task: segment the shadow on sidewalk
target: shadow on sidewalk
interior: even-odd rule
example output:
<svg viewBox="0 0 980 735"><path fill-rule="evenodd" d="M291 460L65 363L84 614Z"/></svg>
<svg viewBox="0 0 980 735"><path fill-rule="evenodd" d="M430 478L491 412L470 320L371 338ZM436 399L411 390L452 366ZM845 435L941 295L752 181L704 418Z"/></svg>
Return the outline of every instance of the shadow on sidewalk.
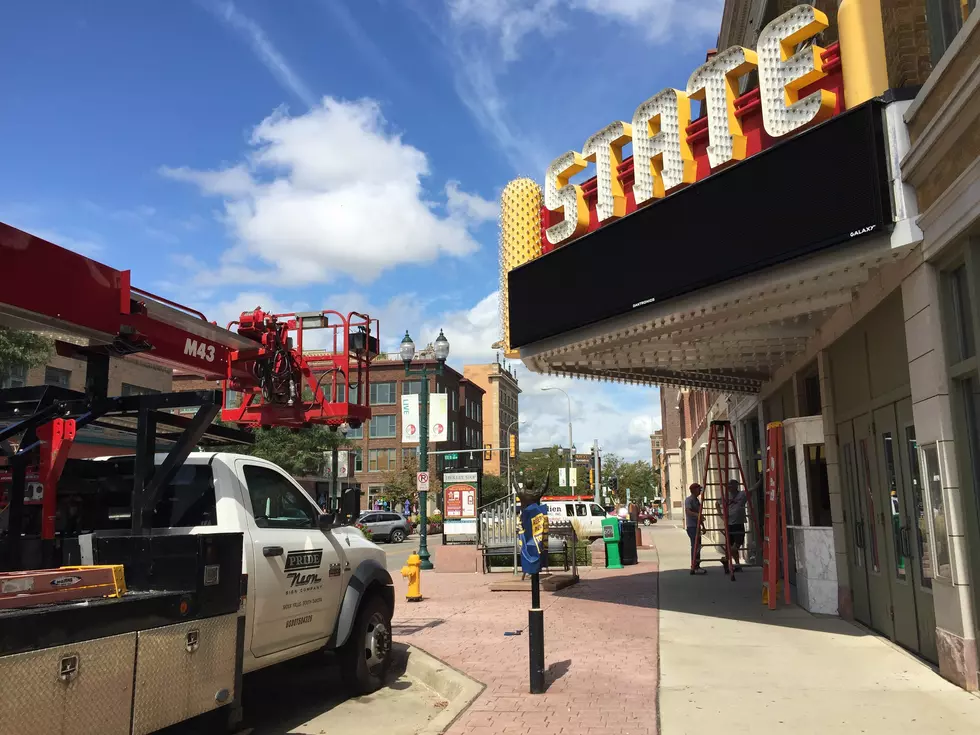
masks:
<svg viewBox="0 0 980 735"><path fill-rule="evenodd" d="M435 628L443 624L446 620L439 618L424 620L415 620L410 622L396 623L391 624L393 636L405 636L412 635L427 629Z"/></svg>
<svg viewBox="0 0 980 735"><path fill-rule="evenodd" d="M637 567L627 567L621 575L582 579L580 583L555 593L555 597L567 597L640 608L654 608L710 618L721 618L782 627L788 627L856 636L868 635L864 631L833 616L814 615L794 604L787 606L780 595L777 610L770 610L762 602L762 585L761 568L748 566L731 581L718 564L706 565L707 574L691 576L688 569L671 569L636 573Z"/></svg>

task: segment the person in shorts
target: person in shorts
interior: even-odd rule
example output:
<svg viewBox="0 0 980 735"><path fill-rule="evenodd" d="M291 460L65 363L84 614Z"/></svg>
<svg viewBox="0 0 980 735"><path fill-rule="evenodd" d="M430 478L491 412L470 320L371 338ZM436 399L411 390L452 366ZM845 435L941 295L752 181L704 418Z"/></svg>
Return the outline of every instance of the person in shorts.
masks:
<svg viewBox="0 0 980 735"><path fill-rule="evenodd" d="M700 568L700 545L699 541L701 521L700 516L701 505L700 496L702 489L701 485L697 483L692 483L689 488L690 493L684 501L686 528L691 544L691 569L690 574L704 574L706 570Z"/></svg>
<svg viewBox="0 0 980 735"><path fill-rule="evenodd" d="M735 479L728 480L726 491L727 505L728 533L731 556L722 563L727 574L729 570L729 562L733 565L734 571L741 571L740 560L740 550L744 543L745 537L746 507L748 499L747 493L739 488L739 481ZM721 503L718 503L719 511L723 512Z"/></svg>

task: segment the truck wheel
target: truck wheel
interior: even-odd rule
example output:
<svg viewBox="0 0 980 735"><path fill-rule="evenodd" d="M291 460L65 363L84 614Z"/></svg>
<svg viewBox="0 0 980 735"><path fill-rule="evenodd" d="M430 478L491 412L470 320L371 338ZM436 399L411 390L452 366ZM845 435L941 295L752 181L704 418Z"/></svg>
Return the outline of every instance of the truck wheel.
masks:
<svg viewBox="0 0 980 735"><path fill-rule="evenodd" d="M353 629L341 653L345 676L354 695L368 694L378 690L382 686L390 664L391 655L391 627L390 614L384 602L376 595L367 600L358 612Z"/></svg>
<svg viewBox="0 0 980 735"><path fill-rule="evenodd" d="M390 541L396 544L400 543L404 540L405 536L404 532L400 529L396 529L391 532Z"/></svg>

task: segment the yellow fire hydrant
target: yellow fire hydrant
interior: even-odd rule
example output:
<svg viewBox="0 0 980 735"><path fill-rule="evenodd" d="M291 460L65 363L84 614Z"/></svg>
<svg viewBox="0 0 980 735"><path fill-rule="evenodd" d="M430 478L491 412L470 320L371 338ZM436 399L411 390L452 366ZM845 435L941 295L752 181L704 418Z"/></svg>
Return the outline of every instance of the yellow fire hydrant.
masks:
<svg viewBox="0 0 980 735"><path fill-rule="evenodd" d="M406 598L409 602L423 600L420 589L421 569L420 570L421 561L418 553L413 553L408 558L405 566L401 570L401 575L408 579L408 588Z"/></svg>

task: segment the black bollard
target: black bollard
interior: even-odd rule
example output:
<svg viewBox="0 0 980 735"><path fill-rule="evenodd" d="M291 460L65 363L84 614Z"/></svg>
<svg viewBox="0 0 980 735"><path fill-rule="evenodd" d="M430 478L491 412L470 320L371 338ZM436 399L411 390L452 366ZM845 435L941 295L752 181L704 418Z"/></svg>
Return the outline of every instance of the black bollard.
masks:
<svg viewBox="0 0 980 735"><path fill-rule="evenodd" d="M532 606L529 612L529 650L530 672L530 694L545 693L545 665L543 619L543 611L540 604L540 591L539 574L535 573L531 575L532 589Z"/></svg>

